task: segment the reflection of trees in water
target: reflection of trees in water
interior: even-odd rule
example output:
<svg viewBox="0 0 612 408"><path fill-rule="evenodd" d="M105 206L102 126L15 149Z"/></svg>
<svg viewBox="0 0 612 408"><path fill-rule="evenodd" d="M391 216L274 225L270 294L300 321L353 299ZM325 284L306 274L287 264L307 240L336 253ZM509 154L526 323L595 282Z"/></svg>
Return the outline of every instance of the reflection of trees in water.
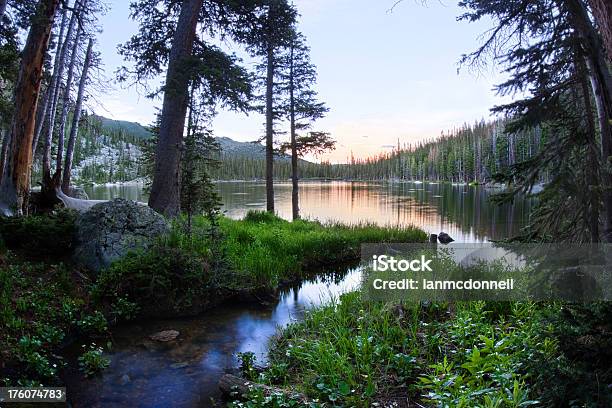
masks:
<svg viewBox="0 0 612 408"><path fill-rule="evenodd" d="M416 225L434 233L444 230L459 240L474 240L496 239L517 234L528 218L533 201L528 199L518 199L512 204L498 206L488 201L495 191L481 187L471 187L464 185L366 182L303 182L300 186L300 205L306 218L315 218L353 223L365 221L381 224L406 225ZM223 207L231 217L240 217L250 209L261 210L265 204L265 187L263 183L249 182L217 183L223 202ZM86 189L92 199L108 199L119 197L142 201L147 201L140 186L120 185L91 187ZM290 183L278 183L276 191L277 208L281 216L290 217Z"/></svg>
<svg viewBox="0 0 612 408"><path fill-rule="evenodd" d="M307 284L330 284L339 285L347 276L351 271L359 265L359 261L351 262L322 267L308 272L304 275L304 279L293 283L279 290L281 295L287 295L291 294L296 302L298 301L298 295L300 290Z"/></svg>
<svg viewBox="0 0 612 408"><path fill-rule="evenodd" d="M472 234L478 239L507 237L517 234L528 218L532 205L532 199L518 199L512 204L506 204L499 206L489 201L493 191L480 187L458 186L447 184L431 184L421 185L416 190L409 184L388 186L388 197L392 197L409 195L412 200L395 200L395 205L404 209L402 213L397 209L398 223L412 222L417 225L426 225L437 224L450 231L454 228L465 234Z"/></svg>

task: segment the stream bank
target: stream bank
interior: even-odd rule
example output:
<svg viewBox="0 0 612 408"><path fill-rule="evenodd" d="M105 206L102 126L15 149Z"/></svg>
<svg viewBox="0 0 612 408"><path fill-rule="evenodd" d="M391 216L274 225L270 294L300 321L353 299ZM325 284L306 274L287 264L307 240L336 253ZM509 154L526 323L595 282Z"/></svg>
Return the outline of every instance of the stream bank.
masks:
<svg viewBox="0 0 612 408"><path fill-rule="evenodd" d="M207 222L203 217L195 219L192 234L186 234L179 223L173 225L169 234L146 249L137 249L95 275L71 262L72 240L67 238L73 231L74 216L66 211L1 222L3 242L0 260L0 300L4 311L0 318L4 330L1 338L3 354L0 376L4 384L61 385L61 376L75 378L70 373L76 373L85 382L84 374L95 379L100 371L103 377L109 358L117 349L115 344L122 327L136 327L139 334L150 335L145 317L169 317L223 314L227 308L214 307L229 299L264 299L266 309L283 302L269 296L287 283L358 258L360 242L423 241L426 234L415 228L383 228L365 224L352 226L304 221L290 223L268 214L252 213L243 220L219 219L223 239L215 246L211 245ZM257 344L263 344L271 333L267 328ZM62 357L61 348L80 350ZM251 303L240 310L258 309ZM190 329L183 329L184 336L188 336ZM234 300L228 312L237 305ZM186 343L186 350L195 350Z"/></svg>

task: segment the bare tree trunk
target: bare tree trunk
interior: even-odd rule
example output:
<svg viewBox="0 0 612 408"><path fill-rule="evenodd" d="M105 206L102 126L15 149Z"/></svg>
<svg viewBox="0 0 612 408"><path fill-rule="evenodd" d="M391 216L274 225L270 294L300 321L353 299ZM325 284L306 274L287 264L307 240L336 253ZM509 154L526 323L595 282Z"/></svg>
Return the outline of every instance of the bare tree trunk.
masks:
<svg viewBox="0 0 612 408"><path fill-rule="evenodd" d="M612 61L612 3L608 0L588 0L603 40L604 45L606 49L608 59Z"/></svg>
<svg viewBox="0 0 612 408"><path fill-rule="evenodd" d="M61 81L63 73L67 51L75 25L76 25L78 0L74 4L75 9L72 13L65 38L58 55L56 54L54 70L51 87L50 103L47 122L48 124L45 140L42 163L43 171L43 184L49 184L51 177L51 147L53 138L55 123L55 119L60 90Z"/></svg>
<svg viewBox="0 0 612 408"><path fill-rule="evenodd" d="M74 69L76 62L76 57L82 31L81 31L80 26L77 30L72 46L71 54L62 101L62 109L59 123L56 162L56 167L55 171L58 175L62 172L62 167L65 137L66 125L70 104L70 94L72 86L72 82L74 77Z"/></svg>
<svg viewBox="0 0 612 408"><path fill-rule="evenodd" d="M5 13L7 4L7 0L0 0L0 20L1 20Z"/></svg>
<svg viewBox="0 0 612 408"><path fill-rule="evenodd" d="M290 101L290 121L291 143L291 148L292 192L292 216L293 220L299 219L299 196L298 173L298 158L296 138L295 110L294 89L294 48L292 47L290 51L289 93Z"/></svg>
<svg viewBox="0 0 612 408"><path fill-rule="evenodd" d="M32 149L34 155L36 152L42 131L46 120L50 114L50 100L52 99L55 88L55 84L57 80L57 71L59 67L59 61L64 38L64 34L68 21L66 8L64 9L62 15L59 34L57 38L54 63L54 68L51 80L51 82L46 89L43 103L39 110ZM43 161L44 159L44 152L43 154Z"/></svg>
<svg viewBox="0 0 612 408"><path fill-rule="evenodd" d="M267 212L275 213L274 198L273 161L274 159L273 144L273 135L274 131L273 118L273 96L274 74L274 50L272 46L268 44L267 55L266 97L266 175L266 192Z"/></svg>
<svg viewBox="0 0 612 408"><path fill-rule="evenodd" d="M48 87L44 93L42 104L38 109L36 121L35 131L32 146L32 154L34 158L38 145L39 140L45 121L47 113L50 91Z"/></svg>
<svg viewBox="0 0 612 408"><path fill-rule="evenodd" d="M7 130L2 131L2 129L0 129L0 133L3 133L2 142L2 149L0 153L0 180L2 180L2 177L6 166L8 150L10 142L10 132Z"/></svg>
<svg viewBox="0 0 612 408"><path fill-rule="evenodd" d="M586 65L580 55L576 55L575 64L577 68L577 72L580 96L577 96L584 102L584 122L587 133L587 159L588 161L585 173L585 184L587 187L587 193L585 199L587 203L588 210L585 215L585 221L589 229L589 236L590 242L600 242L599 231L600 197L598 193L600 180L599 151L596 128L589 83L588 82L588 73ZM578 112L582 108L578 102L577 105Z"/></svg>
<svg viewBox="0 0 612 408"><path fill-rule="evenodd" d="M15 105L16 109L13 116L11 130L11 140L7 165L0 186L0 196L3 201L0 205L0 210L6 214L11 214L15 212L20 215L27 211L30 186L30 180L32 160L32 145L35 127L35 119L42 76L42 69L53 23L60 0L40 0L37 5L35 15L22 54L19 73L15 88Z"/></svg>
<svg viewBox="0 0 612 408"><path fill-rule="evenodd" d="M180 211L180 172L181 150L188 100L188 92L189 78L183 65L192 53L199 13L203 4L203 0L185 0L182 5L180 14L170 53L168 62L159 138L156 149L154 176L149 201L149 206L159 212L171 217L177 216Z"/></svg>
<svg viewBox="0 0 612 408"><path fill-rule="evenodd" d="M85 88L87 81L88 71L91 64L92 58L93 39L89 39L86 55L80 79L77 98L74 111L71 129L67 149L64 168L63 170L62 189L68 195L71 179L71 173L72 163L81 114Z"/></svg>

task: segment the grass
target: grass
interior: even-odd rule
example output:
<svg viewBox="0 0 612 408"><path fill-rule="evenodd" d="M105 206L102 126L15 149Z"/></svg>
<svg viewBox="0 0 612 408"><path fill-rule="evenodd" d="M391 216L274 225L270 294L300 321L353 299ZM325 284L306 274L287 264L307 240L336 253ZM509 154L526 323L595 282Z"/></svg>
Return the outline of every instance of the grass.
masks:
<svg viewBox="0 0 612 408"><path fill-rule="evenodd" d="M23 261L7 251L0 253L0 331L0 383L26 386L43 384L48 385L56 385L58 381L57 375L64 365L64 361L54 353L70 337L76 335L84 337L102 335L106 333L108 326L107 318L89 303L82 278L66 264Z"/></svg>
<svg viewBox="0 0 612 408"><path fill-rule="evenodd" d="M301 391L323 406L353 406L360 407L383 406L408 400L429 406L452 407L523 407L537 404L530 385L531 375L527 362L555 358L558 352L556 343L541 324L541 309L532 303L510 303L500 304L481 302L424 305L417 303L398 305L362 301L359 291L343 295L332 303L309 311L303 322L288 326L273 343L270 367L260 375L260 381ZM251 399L259 401L256 406L267 406L255 392ZM249 406L236 402L234 406Z"/></svg>
<svg viewBox="0 0 612 408"><path fill-rule="evenodd" d="M370 225L346 226L337 224L325 225L311 221L288 222L267 213L249 213L243 221L220 218L219 239L214 239L205 217L195 217L192 234L185 233L180 220L175 223L169 235L162 238L151 249L134 251L99 274L89 274L70 261L75 215L65 210L41 216L0 220L0 382L13 385L56 384L64 361L56 355L68 339L93 339L105 337L110 326L118 322L145 316L178 315L198 313L235 293L263 290L274 291L281 284L338 264L358 259L360 242L423 241L426 235L418 229L397 229L381 228ZM99 349L85 349L80 361L83 371L92 376L107 365Z"/></svg>
<svg viewBox="0 0 612 408"><path fill-rule="evenodd" d="M398 228L387 228L364 223L355 225L347 225L336 223L323 224L315 221L300 220L289 222L268 213L256 212L249 212L243 220L236 221L225 218L221 219L220 226L224 237L223 248L233 271L237 272L241 285L276 287L283 282L302 278L304 274L340 264L357 261L360 256L360 244L370 242L426 242L427 236L423 231L414 227L402 229Z"/></svg>
<svg viewBox="0 0 612 408"><path fill-rule="evenodd" d="M303 393L314 402L310 406L337 407L405 406L513 408L534 406L607 407L612 403L611 374L609 359L611 304L605 303L580 305L556 303L507 302L399 303L368 302L362 299L360 291L345 294L326 305L309 310L303 320L281 330L271 344L269 365L261 372L251 369L256 365L250 357L243 366L243 375L262 383ZM280 393L270 396L255 389L239 402L230 403L231 407L265 407L304 406Z"/></svg>

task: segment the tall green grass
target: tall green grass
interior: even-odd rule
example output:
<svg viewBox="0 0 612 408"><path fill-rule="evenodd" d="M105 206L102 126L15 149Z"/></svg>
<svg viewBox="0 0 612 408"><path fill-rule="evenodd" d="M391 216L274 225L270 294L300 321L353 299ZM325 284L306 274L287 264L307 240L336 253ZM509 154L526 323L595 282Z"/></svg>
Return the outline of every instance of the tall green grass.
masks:
<svg viewBox="0 0 612 408"><path fill-rule="evenodd" d="M302 392L326 406L353 406L357 407L388 406L394 402L409 400L427 406L452 407L522 407L537 405L531 385L532 373L527 365L532 361L555 358L558 352L556 344L542 327L540 309L532 303L504 303L470 302L450 304L432 303L389 304L363 301L358 291L344 295L329 304L309 311L302 322L291 325L280 333L273 344L270 367L260 375L260 381Z"/></svg>
<svg viewBox="0 0 612 408"><path fill-rule="evenodd" d="M243 220L220 219L220 227L222 232L224 252L232 269L241 277L240 281L244 284L245 280L254 286L262 286L275 287L283 281L298 279L308 272L315 272L322 268L358 260L360 256L360 244L371 242L426 242L426 233L414 227L402 228L381 227L365 223L353 225L346 225L335 223L324 224L314 221L300 220L288 222L272 214L260 212L249 212Z"/></svg>

